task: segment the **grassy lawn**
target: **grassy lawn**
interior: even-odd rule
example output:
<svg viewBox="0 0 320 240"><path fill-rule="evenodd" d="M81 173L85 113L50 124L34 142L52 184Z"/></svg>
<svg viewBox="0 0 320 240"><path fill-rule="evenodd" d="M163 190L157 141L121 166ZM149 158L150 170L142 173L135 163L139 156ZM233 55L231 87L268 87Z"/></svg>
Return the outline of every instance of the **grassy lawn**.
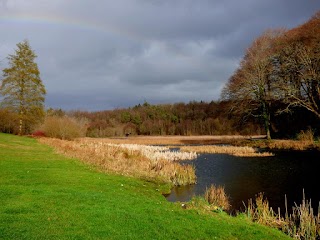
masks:
<svg viewBox="0 0 320 240"><path fill-rule="evenodd" d="M291 239L279 231L251 223L245 217L231 217L224 213L217 213L212 215L202 214L194 210L184 210L177 204L169 203L160 193L156 184L126 177L107 174L101 172L76 160L66 158L57 154L49 147L40 144L34 139L4 134L0 134L0 239L247 239Z"/></svg>

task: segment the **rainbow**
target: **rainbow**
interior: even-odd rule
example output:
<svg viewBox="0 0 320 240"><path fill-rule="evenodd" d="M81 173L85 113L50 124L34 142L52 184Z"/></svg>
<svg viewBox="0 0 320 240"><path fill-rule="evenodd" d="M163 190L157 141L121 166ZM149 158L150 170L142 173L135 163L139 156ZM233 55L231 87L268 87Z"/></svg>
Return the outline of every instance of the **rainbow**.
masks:
<svg viewBox="0 0 320 240"><path fill-rule="evenodd" d="M74 18L63 16L59 16L46 14L44 15L38 14L34 15L28 14L18 14L0 14L0 23L17 24L28 24L49 25L47 26L53 25L65 27L74 28L82 30L86 30L93 31L101 33L118 35L141 40L141 36L140 36L133 32L127 29L119 28L105 22L103 23L87 19Z"/></svg>

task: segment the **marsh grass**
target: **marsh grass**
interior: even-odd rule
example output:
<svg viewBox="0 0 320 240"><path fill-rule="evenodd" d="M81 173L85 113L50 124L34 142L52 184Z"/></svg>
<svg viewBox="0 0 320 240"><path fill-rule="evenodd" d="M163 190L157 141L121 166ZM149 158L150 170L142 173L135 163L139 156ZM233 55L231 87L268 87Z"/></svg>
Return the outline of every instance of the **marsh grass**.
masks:
<svg viewBox="0 0 320 240"><path fill-rule="evenodd" d="M125 149L132 152L138 152L148 158L155 161L160 160L178 161L181 160L192 160L196 158L198 153L194 152L188 152L172 151L171 152L169 147L159 146L154 146L135 144L105 144L108 146L121 147L119 148Z"/></svg>
<svg viewBox="0 0 320 240"><path fill-rule="evenodd" d="M200 153L224 154L228 154L236 156L245 157L260 157L273 156L273 154L268 152L258 152L255 148L246 146L229 146L212 145L208 146L184 146L180 148L181 151L185 151L189 152L190 151Z"/></svg>
<svg viewBox="0 0 320 240"><path fill-rule="evenodd" d="M229 198L227 195L223 186L219 186L211 185L210 187L206 189L204 197L207 202L212 206L214 210L225 210L225 211L229 210L230 206L231 206L229 202Z"/></svg>
<svg viewBox="0 0 320 240"><path fill-rule="evenodd" d="M294 204L296 205L292 209L292 213L288 215L287 204L286 202L286 213L284 218L280 214L280 208L276 214L269 205L268 200L264 198L263 193L259 193L256 197L254 201L250 198L248 202L248 207L246 207L246 214L249 219L260 224L280 229L282 231L291 237L298 239L306 239L311 240L320 239L320 206L319 206L317 215L314 214L314 211L311 205L311 201L306 200L303 191L303 197L301 205Z"/></svg>
<svg viewBox="0 0 320 240"><path fill-rule="evenodd" d="M39 141L55 148L58 152L70 157L77 158L85 162L98 166L102 170L127 176L137 177L142 179L146 179L152 181L167 183L174 185L184 185L193 184L196 182L196 178L194 166L190 165L182 165L176 162L163 158L157 159L153 159L144 154L141 149L129 148L114 144L110 144L99 140L91 139L81 139L77 141L70 141L47 138L41 138Z"/></svg>

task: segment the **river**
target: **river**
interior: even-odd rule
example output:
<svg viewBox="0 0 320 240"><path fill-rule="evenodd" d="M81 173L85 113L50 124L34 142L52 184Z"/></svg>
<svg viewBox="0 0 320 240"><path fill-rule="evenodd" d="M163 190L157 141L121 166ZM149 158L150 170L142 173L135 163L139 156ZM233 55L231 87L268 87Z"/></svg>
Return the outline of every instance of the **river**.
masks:
<svg viewBox="0 0 320 240"><path fill-rule="evenodd" d="M289 210L290 211L295 203L300 204L303 196L303 190L307 200L311 200L314 209L317 210L320 199L320 188L318 184L320 177L320 156L319 152L277 151L273 157L237 157L225 154L200 154L196 160L182 162L182 164L192 164L196 167L197 183L193 185L173 188L171 194L165 197L170 201L178 201L185 202L190 200L195 195L204 195L205 189L212 184L224 186L226 192L229 197L231 206L233 211L244 211L244 204L248 206L248 199L255 198L256 194L262 192L269 202L270 206L277 211L279 206L283 214L285 210L285 195L287 199Z"/></svg>

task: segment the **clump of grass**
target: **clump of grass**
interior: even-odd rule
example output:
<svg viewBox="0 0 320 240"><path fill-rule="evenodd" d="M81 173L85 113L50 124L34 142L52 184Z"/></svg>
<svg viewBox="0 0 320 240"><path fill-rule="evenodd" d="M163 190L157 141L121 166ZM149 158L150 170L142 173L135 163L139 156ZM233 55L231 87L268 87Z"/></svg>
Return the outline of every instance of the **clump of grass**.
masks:
<svg viewBox="0 0 320 240"><path fill-rule="evenodd" d="M314 142L314 133L312 129L309 129L305 131L301 130L299 134L298 133L297 138L300 142L301 141L312 143Z"/></svg>
<svg viewBox="0 0 320 240"><path fill-rule="evenodd" d="M206 201L211 205L214 210L229 210L230 206L231 206L229 202L229 198L227 195L223 186L219 186L211 185L210 187L206 189L204 197Z"/></svg>
<svg viewBox="0 0 320 240"><path fill-rule="evenodd" d="M168 183L174 185L183 185L194 184L196 181L195 168L191 165L182 165L176 162L165 159L156 159L149 158L140 151L136 149L131 149L125 148L119 145L109 144L102 141L91 139L83 139L76 141L69 141L47 138L42 138L38 141L54 147L59 152L70 157L78 158L83 161L94 165L106 171L123 175L137 177L143 179Z"/></svg>
<svg viewBox="0 0 320 240"><path fill-rule="evenodd" d="M198 213L202 213L211 214L213 209L212 207L204 197L205 196L193 196L190 201L186 202L188 203L183 203L181 206L186 209L192 209L198 212Z"/></svg>
<svg viewBox="0 0 320 240"><path fill-rule="evenodd" d="M230 154L235 156L248 157L258 156L259 157L273 156L273 154L268 152L264 152L262 153L258 152L255 148L246 146L228 146L213 145L209 146L184 146L179 149L182 151L188 151L186 152L193 151L199 153L211 153L215 154L219 153L226 154Z"/></svg>

